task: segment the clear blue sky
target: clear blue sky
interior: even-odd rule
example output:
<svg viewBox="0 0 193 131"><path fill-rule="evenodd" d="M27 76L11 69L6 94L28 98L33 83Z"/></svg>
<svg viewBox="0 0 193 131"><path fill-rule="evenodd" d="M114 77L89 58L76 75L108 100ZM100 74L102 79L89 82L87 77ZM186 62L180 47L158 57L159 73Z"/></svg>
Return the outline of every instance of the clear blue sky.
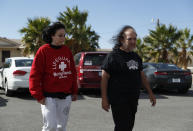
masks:
<svg viewBox="0 0 193 131"><path fill-rule="evenodd" d="M49 17L52 21L56 21L59 13L65 11L67 6L72 7L77 5L81 11L87 10L89 14L87 24L92 26L92 29L96 31L100 36L99 44L101 48L112 48L113 44L112 45L111 39L120 29L124 25L129 25L133 26L136 30L140 38L148 35L149 29L154 29L156 24L155 22L152 22L152 19L156 20L159 18L160 22L167 25L171 24L178 27L178 29L183 29L187 27L191 29L191 34L193 34L193 0L0 0L0 37L6 37L10 39L21 39L22 35L18 31L27 25L27 18L44 17Z"/></svg>

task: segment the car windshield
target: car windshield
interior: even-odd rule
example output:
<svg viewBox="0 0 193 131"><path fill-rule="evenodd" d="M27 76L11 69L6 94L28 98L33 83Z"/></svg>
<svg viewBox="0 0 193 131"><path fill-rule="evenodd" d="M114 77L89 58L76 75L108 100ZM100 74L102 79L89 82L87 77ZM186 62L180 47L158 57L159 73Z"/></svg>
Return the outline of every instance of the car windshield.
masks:
<svg viewBox="0 0 193 131"><path fill-rule="evenodd" d="M106 56L106 54L87 54L84 60L84 65L89 66L101 66Z"/></svg>
<svg viewBox="0 0 193 131"><path fill-rule="evenodd" d="M31 59L23 59L21 60L15 60L15 66L18 67L28 67L32 66L32 64L33 60Z"/></svg>
<svg viewBox="0 0 193 131"><path fill-rule="evenodd" d="M180 69L180 68L173 64L158 64L155 66L159 69L172 69L170 70L176 69Z"/></svg>

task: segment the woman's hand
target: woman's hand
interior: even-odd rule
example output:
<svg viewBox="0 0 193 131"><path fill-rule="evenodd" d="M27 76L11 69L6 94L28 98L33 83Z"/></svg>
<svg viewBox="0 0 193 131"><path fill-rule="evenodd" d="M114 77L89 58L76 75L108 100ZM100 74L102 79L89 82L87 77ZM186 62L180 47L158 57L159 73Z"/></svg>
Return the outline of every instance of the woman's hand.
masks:
<svg viewBox="0 0 193 131"><path fill-rule="evenodd" d="M77 95L72 95L72 101L76 101L77 99Z"/></svg>
<svg viewBox="0 0 193 131"><path fill-rule="evenodd" d="M45 98L42 99L37 102L41 104L44 105L45 105Z"/></svg>

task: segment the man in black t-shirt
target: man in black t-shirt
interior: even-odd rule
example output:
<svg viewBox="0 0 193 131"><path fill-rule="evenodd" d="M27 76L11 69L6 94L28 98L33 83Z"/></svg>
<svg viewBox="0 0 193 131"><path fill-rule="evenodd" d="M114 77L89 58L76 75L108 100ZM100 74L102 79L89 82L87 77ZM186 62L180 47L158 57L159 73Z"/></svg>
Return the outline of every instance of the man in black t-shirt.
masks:
<svg viewBox="0 0 193 131"><path fill-rule="evenodd" d="M113 118L115 125L114 131L132 131L134 125L135 117L137 110L138 101L140 92L140 88L143 84L147 90L149 94L150 100L155 107L156 100L151 90L144 74L142 70L142 60L137 53L133 52L133 51L136 46L136 39L137 35L134 29L130 26L125 26L120 32L115 40L116 42L115 46L112 52L108 54L102 66L102 79L101 83L102 99L102 108L107 111L108 111L111 105Z"/></svg>

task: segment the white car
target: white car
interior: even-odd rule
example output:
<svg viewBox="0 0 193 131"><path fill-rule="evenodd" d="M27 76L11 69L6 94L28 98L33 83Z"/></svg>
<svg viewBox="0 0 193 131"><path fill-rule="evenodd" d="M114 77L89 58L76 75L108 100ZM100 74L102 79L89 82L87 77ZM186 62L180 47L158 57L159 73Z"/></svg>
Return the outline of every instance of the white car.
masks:
<svg viewBox="0 0 193 131"><path fill-rule="evenodd" d="M15 90L16 91L26 89L28 90L29 88L29 76L31 68L32 62L33 62L33 58L23 57L11 57L6 59L4 64L2 68L1 70L0 68L0 87L4 88L6 97L7 96L11 96Z"/></svg>

